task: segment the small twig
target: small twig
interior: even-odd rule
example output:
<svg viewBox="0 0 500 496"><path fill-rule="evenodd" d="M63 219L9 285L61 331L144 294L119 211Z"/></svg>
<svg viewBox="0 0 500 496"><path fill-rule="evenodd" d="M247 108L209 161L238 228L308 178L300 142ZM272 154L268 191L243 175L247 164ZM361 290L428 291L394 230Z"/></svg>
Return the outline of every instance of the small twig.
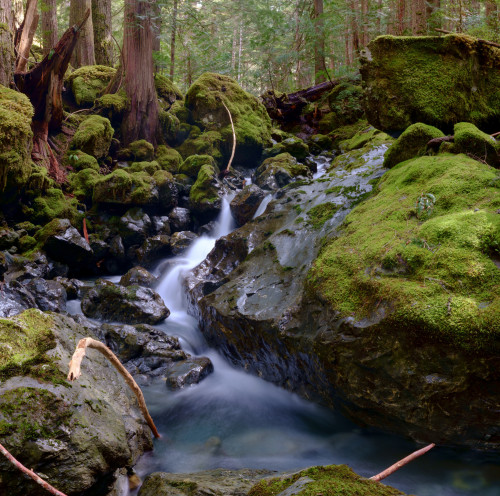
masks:
<svg viewBox="0 0 500 496"><path fill-rule="evenodd" d="M56 496L66 496L65 494L56 489L48 483L39 477L36 473L31 470L27 468L16 459L5 447L0 444L0 452L17 468L32 479L41 486L45 489L52 494Z"/></svg>
<svg viewBox="0 0 500 496"><path fill-rule="evenodd" d="M89 337L80 340L69 364L69 372L67 378L71 382L79 378L81 374L81 363L85 355L87 347L96 349L104 355L124 378L127 383L134 393L138 401L141 410L145 419L152 431L155 437L159 438L160 436L152 419L147 408L142 391L133 378L110 349L101 342Z"/></svg>
<svg viewBox="0 0 500 496"><path fill-rule="evenodd" d="M421 449L414 452L378 474L370 478L371 480L378 481L382 480L392 474L399 469L410 462L426 453L434 447L435 447L435 443L433 443Z"/></svg>
<svg viewBox="0 0 500 496"><path fill-rule="evenodd" d="M500 131L495 133L489 136L492 136L490 137L497 138L495 137L500 136Z"/></svg>
<svg viewBox="0 0 500 496"><path fill-rule="evenodd" d="M233 137L233 141L232 152L227 166L225 170L225 174L228 174L232 162L235 154L236 142L236 135L234 126L231 114L228 108L222 100L221 99L222 104L226 110L228 114L230 121L232 129Z"/></svg>
<svg viewBox="0 0 500 496"><path fill-rule="evenodd" d="M63 123L67 121L69 118L71 116L78 113L83 112L90 112L94 110L94 107L88 109L87 108L78 110L68 114L64 120L63 119Z"/></svg>

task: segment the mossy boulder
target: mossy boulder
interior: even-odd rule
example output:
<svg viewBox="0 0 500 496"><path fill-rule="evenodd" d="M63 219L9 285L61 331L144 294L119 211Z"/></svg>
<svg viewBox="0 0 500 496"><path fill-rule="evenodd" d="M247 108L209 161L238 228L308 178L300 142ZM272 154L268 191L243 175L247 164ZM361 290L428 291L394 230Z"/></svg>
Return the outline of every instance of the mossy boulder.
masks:
<svg viewBox="0 0 500 496"><path fill-rule="evenodd" d="M182 157L178 151L172 148L168 147L164 145L160 145L156 152L155 160L160 164L161 168L165 170L174 174L178 173L179 168L183 161Z"/></svg>
<svg viewBox="0 0 500 496"><path fill-rule="evenodd" d="M213 163L204 163L201 167L198 173L197 178L190 190L189 199L190 208L195 214L203 220L209 220L217 215L221 207L221 201L218 186L217 170Z"/></svg>
<svg viewBox="0 0 500 496"><path fill-rule="evenodd" d="M33 134L31 128L31 121L34 111L29 99L23 94L0 85L0 203L9 201L27 181L32 169L31 155Z"/></svg>
<svg viewBox="0 0 500 496"><path fill-rule="evenodd" d="M65 155L64 163L70 166L74 171L78 172L85 169L91 169L98 172L100 168L97 159L93 156L85 153L80 150L71 150Z"/></svg>
<svg viewBox="0 0 500 496"><path fill-rule="evenodd" d="M191 155L186 158L182 164L179 169L179 174L184 174L191 178L196 179L202 166L208 164L216 170L216 172L218 171L216 163L213 157L209 155Z"/></svg>
<svg viewBox="0 0 500 496"><path fill-rule="evenodd" d="M107 155L110 146L114 131L109 120L101 116L95 115L91 115L80 124L71 142L70 147L75 150L80 150L98 159Z"/></svg>
<svg viewBox="0 0 500 496"><path fill-rule="evenodd" d="M369 122L377 128L386 131L404 130L413 123L420 122L434 126L449 133L455 123L465 121L470 122L485 130L495 130L500 118L500 50L472 37L462 34L445 36L407 37L381 36L370 42L361 59L361 72L365 89L364 107Z"/></svg>
<svg viewBox="0 0 500 496"><path fill-rule="evenodd" d="M81 215L78 211L78 202L76 198L72 198L71 195L65 196L62 190L58 188L50 188L45 192L36 198L31 202L31 206L25 208L24 212L35 224L45 224L57 218L67 218L77 223L81 220Z"/></svg>
<svg viewBox="0 0 500 496"><path fill-rule="evenodd" d="M224 147L222 151L225 160L229 158L232 146L232 131L228 114L222 103L223 101L229 109L234 123L237 144L235 158L235 162L248 166L254 166L260 159L263 149L270 144L271 121L263 105L253 96L243 90L233 79L219 74L205 73L189 88L186 97L186 106L191 111L194 122L207 131L218 131L222 136Z"/></svg>
<svg viewBox="0 0 500 496"><path fill-rule="evenodd" d="M76 103L80 107L89 107L93 106L95 100L106 87L116 73L116 69L106 66L98 65L92 66L84 66L71 73L67 78L68 83Z"/></svg>
<svg viewBox="0 0 500 496"><path fill-rule="evenodd" d="M120 90L118 93L110 94L106 94L96 99L94 104L98 112L104 117L108 118L113 124L118 125L120 120L129 104L129 101L124 91Z"/></svg>
<svg viewBox="0 0 500 496"><path fill-rule="evenodd" d="M309 155L309 146L301 139L297 137L293 136L287 136L282 141L277 143L270 148L264 150L264 156L267 158L271 157L276 156L282 153L288 153L297 159L297 160L302 161Z"/></svg>
<svg viewBox="0 0 500 496"><path fill-rule="evenodd" d="M264 479L250 489L247 496L274 496L279 495L316 496L320 494L327 496L401 496L405 494L396 489L357 475L352 469L345 465L330 465L313 467L294 473Z"/></svg>
<svg viewBox="0 0 500 496"><path fill-rule="evenodd" d="M172 81L167 77L163 75L159 74L155 74L154 78L154 82L156 90L160 104L164 109L168 110L171 106L174 103L178 100L182 101L184 97L182 93Z"/></svg>
<svg viewBox="0 0 500 496"><path fill-rule="evenodd" d="M154 157L154 148L152 144L145 140L141 139L133 142L129 144L128 148L120 150L120 158L133 160L136 161L151 161Z"/></svg>
<svg viewBox="0 0 500 496"><path fill-rule="evenodd" d="M267 159L257 168L255 175L255 183L263 189L270 190L275 190L285 186L291 182L296 176L311 177L311 170L306 166L297 162L295 158L288 153L282 153L276 156Z"/></svg>
<svg viewBox="0 0 500 496"><path fill-rule="evenodd" d="M470 154L472 156L487 163L492 166L496 167L500 167L500 143L487 134L481 131L471 123L464 122L454 125L454 152Z"/></svg>
<svg viewBox="0 0 500 496"><path fill-rule="evenodd" d="M342 152L350 152L354 150L362 150L364 147L368 146L372 148L383 144L389 140L391 140L390 136L370 126L361 129L348 139L340 142L338 146Z"/></svg>
<svg viewBox="0 0 500 496"><path fill-rule="evenodd" d="M141 172L143 171L147 173L152 176L157 171L161 170L160 164L156 161L143 161L139 162L133 162L129 168L129 172Z"/></svg>
<svg viewBox="0 0 500 496"><path fill-rule="evenodd" d="M222 155L221 150L223 143L223 139L221 133L217 131L206 131L192 138L191 136L182 143L177 149L184 159L192 155L210 155L216 160L219 165L222 165L223 156Z"/></svg>
<svg viewBox="0 0 500 496"><path fill-rule="evenodd" d="M308 141L308 145L310 150L313 154L318 154L322 152L331 150L333 145L332 138L327 135L321 134L315 134L310 137Z"/></svg>
<svg viewBox="0 0 500 496"><path fill-rule="evenodd" d="M414 157L425 154L427 147L427 143L432 139L445 136L438 128L421 123L417 123L408 127L387 151L385 155L384 167L391 168L399 163Z"/></svg>
<svg viewBox="0 0 500 496"><path fill-rule="evenodd" d="M90 202L92 198L95 184L99 181L101 177L98 172L90 168L79 171L78 173L70 174L68 178L69 184L69 191L80 201Z"/></svg>

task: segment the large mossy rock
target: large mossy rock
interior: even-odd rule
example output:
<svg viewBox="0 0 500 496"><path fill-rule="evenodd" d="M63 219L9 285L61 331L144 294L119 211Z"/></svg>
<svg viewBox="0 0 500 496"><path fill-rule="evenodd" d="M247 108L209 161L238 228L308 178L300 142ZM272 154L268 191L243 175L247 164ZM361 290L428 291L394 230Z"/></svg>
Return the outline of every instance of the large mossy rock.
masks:
<svg viewBox="0 0 500 496"><path fill-rule="evenodd" d="M406 37L380 36L370 43L361 59L361 72L365 88L364 108L369 122L377 128L386 131L404 130L411 124L420 122L434 126L446 132L451 131L454 124L462 121L471 122L482 129L495 131L500 118L500 50L472 37L464 35L449 35L441 37Z"/></svg>
<svg viewBox="0 0 500 496"><path fill-rule="evenodd" d="M85 66L77 69L69 75L67 79L76 103L80 107L91 107L96 99L106 87L116 73L116 69L107 66L99 65L93 66Z"/></svg>
<svg viewBox="0 0 500 496"><path fill-rule="evenodd" d="M71 148L82 151L98 159L107 155L110 146L114 131L109 120L101 116L95 115L91 115L80 124L71 142Z"/></svg>
<svg viewBox="0 0 500 496"><path fill-rule="evenodd" d="M500 143L489 135L481 131L471 123L464 122L454 125L454 139L453 152L464 153L487 163L490 165L498 168L500 165Z"/></svg>
<svg viewBox="0 0 500 496"><path fill-rule="evenodd" d="M23 94L0 85L0 203L7 201L18 192L28 179L32 169L31 155L33 134L31 128L31 121L34 111L29 99Z"/></svg>
<svg viewBox="0 0 500 496"><path fill-rule="evenodd" d="M285 186L291 182L296 177L301 176L306 178L311 176L311 170L306 166L297 162L297 161L290 153L283 153L269 158L263 161L261 165L257 169L255 173L255 183L261 188L267 190L275 190Z"/></svg>
<svg viewBox="0 0 500 496"><path fill-rule="evenodd" d="M143 419L135 398L123 379L101 354L89 351L82 365L82 375L75 384L66 382L68 363L79 340L84 337L96 337L94 325L80 316L76 322L71 317L30 309L10 319L0 319L0 437L4 446L24 465L43 475L48 482L67 494L79 494L96 491L99 484L106 485L113 480L113 474L117 469L132 466L143 452L152 448L151 434ZM0 460L0 493L11 496L40 495L46 494L45 490L28 478L20 476L20 472L3 456Z"/></svg>
<svg viewBox="0 0 500 496"><path fill-rule="evenodd" d="M320 118L319 127L321 133L328 133L340 127L356 123L363 115L362 101L363 93L361 86L355 85L348 81L344 81L333 88L329 93L327 97L328 104L330 111Z"/></svg>
<svg viewBox="0 0 500 496"><path fill-rule="evenodd" d="M218 131L221 135L224 143L223 154L225 159L230 157L233 136L228 114L222 103L223 101L230 110L235 127L237 144L235 158L235 162L247 166L255 166L261 157L263 149L270 144L271 121L263 105L253 96L246 92L230 77L217 74L205 73L193 83L186 94L186 105L191 112L195 123L207 131Z"/></svg>
<svg viewBox="0 0 500 496"><path fill-rule="evenodd" d="M205 163L200 168L195 182L191 188L189 196L189 202L190 208L197 216L206 221L210 220L217 215L221 208L221 202L217 168L211 163Z"/></svg>

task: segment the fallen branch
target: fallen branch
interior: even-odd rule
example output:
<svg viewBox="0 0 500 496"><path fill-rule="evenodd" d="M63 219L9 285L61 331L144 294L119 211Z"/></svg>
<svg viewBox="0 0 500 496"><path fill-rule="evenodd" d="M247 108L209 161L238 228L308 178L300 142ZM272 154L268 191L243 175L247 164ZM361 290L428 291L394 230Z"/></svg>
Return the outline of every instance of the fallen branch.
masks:
<svg viewBox="0 0 500 496"><path fill-rule="evenodd" d="M453 142L454 140L454 136L450 135L449 136L445 136L432 139L427 143L427 149L432 148L430 149L436 150L438 149L442 142Z"/></svg>
<svg viewBox="0 0 500 496"><path fill-rule="evenodd" d="M4 446L0 444L0 452L17 468L32 479L41 486L45 489L52 494L56 496L66 496L65 494L56 489L48 483L39 477L36 473L31 470L27 468L16 459Z"/></svg>
<svg viewBox="0 0 500 496"><path fill-rule="evenodd" d="M477 40L488 45L494 46L495 47L500 48L500 44L487 40L479 38L477 38ZM446 30L439 28L435 28L435 31L446 34L456 34L451 31Z"/></svg>
<svg viewBox="0 0 500 496"><path fill-rule="evenodd" d="M490 137L497 138L495 137L500 136L500 131L495 133L489 136L492 136Z"/></svg>
<svg viewBox="0 0 500 496"><path fill-rule="evenodd" d="M224 175L227 175L229 172L229 170L235 154L236 142L236 135L234 125L232 118L232 116L228 108L222 100L222 104L226 110L228 114L230 121L232 129L233 137L233 141L232 152L227 166L224 172Z"/></svg>
<svg viewBox="0 0 500 496"><path fill-rule="evenodd" d="M87 347L95 349L102 353L111 363L123 377L137 398L141 411L148 425L151 429L155 437L159 438L160 436L146 406L143 394L141 390L129 372L125 368L111 350L101 342L92 338L88 337L80 340L69 364L69 372L67 378L71 382L79 378L81 374L81 363L85 355Z"/></svg>
<svg viewBox="0 0 500 496"><path fill-rule="evenodd" d="M434 447L435 447L435 443L433 443L421 449L414 452L378 474L370 478L371 480L378 481L382 480L389 476L402 467L410 462L426 453Z"/></svg>

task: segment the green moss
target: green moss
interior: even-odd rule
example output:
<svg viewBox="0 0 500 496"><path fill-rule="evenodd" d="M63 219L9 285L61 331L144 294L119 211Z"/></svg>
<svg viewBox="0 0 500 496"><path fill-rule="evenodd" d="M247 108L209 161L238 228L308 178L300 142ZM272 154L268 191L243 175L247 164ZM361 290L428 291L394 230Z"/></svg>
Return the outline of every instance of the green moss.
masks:
<svg viewBox="0 0 500 496"><path fill-rule="evenodd" d="M78 106L92 106L95 100L106 87L116 73L116 69L107 66L99 65L93 66L84 66L74 71L66 78L71 88L73 95Z"/></svg>
<svg viewBox="0 0 500 496"><path fill-rule="evenodd" d="M170 113L176 117L182 123L186 123L189 119L189 115L190 113L187 107L185 106L183 101L177 100L172 104L172 105L169 110L169 114Z"/></svg>
<svg viewBox="0 0 500 496"><path fill-rule="evenodd" d="M32 169L25 186L25 194L28 196L35 197L41 194L43 195L45 193L50 189L56 187L56 183L53 179L49 177L48 172L46 168L42 166L38 166L33 164Z"/></svg>
<svg viewBox="0 0 500 496"><path fill-rule="evenodd" d="M156 161L160 164L161 168L170 172L174 174L177 173L182 162L182 157L178 151L172 148L168 147L164 145L160 145L157 150L156 155Z"/></svg>
<svg viewBox="0 0 500 496"><path fill-rule="evenodd" d="M130 156L137 161L148 161L153 159L154 155L154 148L152 144L143 139L132 142L128 147L129 152L130 150Z"/></svg>
<svg viewBox="0 0 500 496"><path fill-rule="evenodd" d="M221 134L217 131L208 131L192 138L191 136L180 145L177 149L184 159L192 155L209 155L213 157L220 166L222 163L222 157L221 148L223 140Z"/></svg>
<svg viewBox="0 0 500 496"><path fill-rule="evenodd" d="M263 161L256 172L256 176L259 176L266 171L267 172L272 169L282 169L288 172L293 177L299 176L301 175L306 176L310 175L310 171L308 167L297 162L297 160L288 153L282 153L274 157L271 157Z"/></svg>
<svg viewBox="0 0 500 496"><path fill-rule="evenodd" d="M64 163L69 165L72 169L78 172L85 169L91 169L98 172L100 168L96 158L83 152L80 150L73 150L68 152L67 152Z"/></svg>
<svg viewBox="0 0 500 496"><path fill-rule="evenodd" d="M344 141L348 140L353 137L359 132L365 130L370 126L366 120L360 120L355 123L343 126L337 128L333 131L328 134L332 141L332 145L333 149L339 150L339 144Z"/></svg>
<svg viewBox="0 0 500 496"><path fill-rule="evenodd" d="M179 169L179 173L184 174L192 178L197 178L200 170L203 165L207 164L211 165L216 170L216 165L215 161L211 156L207 155L193 155L186 158L182 164Z"/></svg>
<svg viewBox="0 0 500 496"><path fill-rule="evenodd" d="M100 113L116 124L123 115L129 105L129 101L124 91L120 90L118 93L112 94L106 94L96 99L94 104Z"/></svg>
<svg viewBox="0 0 500 496"><path fill-rule="evenodd" d="M389 325L451 343L459 348L474 350L498 347L500 331L499 309L500 305L500 272L490 257L500 246L500 216L495 213L500 205L498 173L490 167L462 155L452 156L422 157L401 163L384 175L379 184L377 195L357 206L347 217L342 235L328 244L318 258L310 274L311 288L316 288L342 316L367 317L380 301L390 302L393 312L385 319ZM432 216L422 223L416 216L416 202L422 192L432 194L436 199Z"/></svg>
<svg viewBox="0 0 500 496"><path fill-rule="evenodd" d="M31 172L31 154L33 134L31 128L31 121L33 114L33 108L29 100L24 94L11 90L0 85L0 194L0 203L9 201L16 195L27 180Z"/></svg>
<svg viewBox="0 0 500 496"><path fill-rule="evenodd" d="M224 142L223 156L226 161L231 153L232 143L232 131L228 114L221 102L224 102L231 114L234 123L237 144L235 161L247 165L254 165L260 158L263 150L270 142L271 121L263 105L253 96L246 92L231 78L217 74L205 73L189 88L186 97L186 105L191 112L194 122L208 131L219 131Z"/></svg>
<svg viewBox="0 0 500 496"><path fill-rule="evenodd" d="M132 184L132 180L129 173L120 169L118 169L105 176L100 178L95 184L93 198L93 202L106 202L110 201L113 202L118 200L127 194L131 190Z"/></svg>
<svg viewBox="0 0 500 496"><path fill-rule="evenodd" d="M200 169L198 173L197 178L190 191L190 202L194 208L200 209L206 204L212 204L220 199L215 184L217 177L217 172L215 166L209 163L205 163Z"/></svg>
<svg viewBox="0 0 500 496"><path fill-rule="evenodd" d="M309 224L315 229L320 229L325 223L327 221L332 218L334 214L338 211L340 207L334 203L328 202L316 206L311 209L307 212L309 219Z"/></svg>
<svg viewBox="0 0 500 496"><path fill-rule="evenodd" d="M149 174L149 175L153 175L156 171L160 170L161 168L158 162L156 161L149 162L147 161L143 161L141 162L136 162L132 163L128 170L131 172L139 172L143 171Z"/></svg>
<svg viewBox="0 0 500 496"><path fill-rule="evenodd" d="M18 246L20 250L21 254L27 252L31 250L35 247L37 243L36 239L31 236L27 235L21 237L18 242Z"/></svg>
<svg viewBox="0 0 500 496"><path fill-rule="evenodd" d="M249 496L275 496L283 492L296 483L300 486L291 494L303 496L386 496L396 496L405 494L396 489L364 478L356 474L347 465L329 465L309 468L288 476L262 480L249 491Z"/></svg>
<svg viewBox="0 0 500 496"><path fill-rule="evenodd" d="M347 140L340 143L340 148L344 151L350 151L363 148L365 146L369 143L373 146L377 146L387 141L390 137L384 133L382 133L378 130L370 126L368 128L358 131L354 136Z"/></svg>
<svg viewBox="0 0 500 496"><path fill-rule="evenodd" d="M390 168L399 163L419 155L423 155L426 151L428 142L432 139L445 136L438 128L421 123L417 123L408 127L387 151L385 155L384 163L384 167Z"/></svg>
<svg viewBox="0 0 500 496"><path fill-rule="evenodd" d="M183 95L173 82L167 77L160 74L155 74L154 79L155 86L157 93L158 97L166 103L168 103L168 108L175 100L183 100Z"/></svg>
<svg viewBox="0 0 500 496"><path fill-rule="evenodd" d="M60 189L50 187L44 195L38 197L33 200L31 219L34 222L38 224L44 224L57 218L67 218L74 222L77 222L81 215L77 210L78 201L74 198L66 197Z"/></svg>
<svg viewBox="0 0 500 496"><path fill-rule="evenodd" d="M368 45L367 57L362 58L361 71L366 88L365 109L370 123L382 130L401 130L416 122L430 124L448 132L456 122L467 121L479 126L495 128L500 118L500 75L498 68L500 61L500 50L484 44L477 39L464 35L449 35L440 37L405 37L383 36L377 38Z"/></svg>
<svg viewBox="0 0 500 496"><path fill-rule="evenodd" d="M80 150L96 158L100 158L104 156L108 153L114 131L109 120L101 116L95 115L91 115L80 124L71 142L71 148L75 150Z"/></svg>
<svg viewBox="0 0 500 496"><path fill-rule="evenodd" d="M68 179L69 181L69 190L76 198L82 201L89 201L92 199L94 186L100 180L101 176L94 169L84 169L77 173L69 175Z"/></svg>
<svg viewBox="0 0 500 496"><path fill-rule="evenodd" d="M500 146L491 136L481 131L471 123L464 122L454 125L454 153L466 153L473 157L483 161L493 166L498 166L500 163Z"/></svg>

